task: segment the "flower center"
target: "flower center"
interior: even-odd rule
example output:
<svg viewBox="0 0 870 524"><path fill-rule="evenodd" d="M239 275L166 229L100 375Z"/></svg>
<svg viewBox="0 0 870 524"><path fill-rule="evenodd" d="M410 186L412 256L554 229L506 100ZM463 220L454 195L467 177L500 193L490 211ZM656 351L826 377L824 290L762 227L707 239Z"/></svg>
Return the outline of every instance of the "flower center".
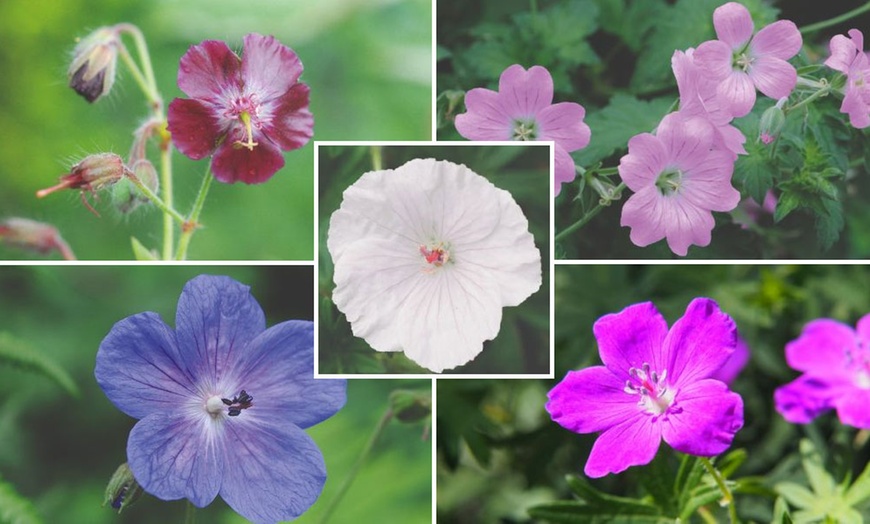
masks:
<svg viewBox="0 0 870 524"><path fill-rule="evenodd" d="M229 105L225 114L228 119L238 119L244 129L247 138L245 141L239 140L235 141L233 145L236 147L244 147L251 150L258 145L253 139L253 128L259 128L260 126L257 119L259 115L259 105L255 94L251 94L242 96L233 100Z"/></svg>
<svg viewBox="0 0 870 524"><path fill-rule="evenodd" d="M855 386L862 389L870 390L870 350L864 340L857 340L857 352L854 352L847 348L845 351L846 363L846 367L852 372L852 381Z"/></svg>
<svg viewBox="0 0 870 524"><path fill-rule="evenodd" d="M239 394L231 399L221 397L216 395L209 397L206 403L206 410L212 417L216 417L226 410L227 414L232 417L240 415L243 410L252 407L253 397L243 390Z"/></svg>
<svg viewBox="0 0 870 524"><path fill-rule="evenodd" d="M655 184L663 196L668 196L679 191L681 187L683 175L683 172L675 168L666 168L657 178Z"/></svg>
<svg viewBox="0 0 870 524"><path fill-rule="evenodd" d="M514 120L513 127L513 136L512 140L519 141L533 141L537 139L537 127L536 123L533 119L521 120Z"/></svg>
<svg viewBox="0 0 870 524"><path fill-rule="evenodd" d="M249 113L246 111L242 111L239 115L239 119L244 125L247 137L247 142L237 141L234 144L234 145L247 148L252 151L254 147L258 145L258 143L254 142L252 136L251 118Z"/></svg>
<svg viewBox="0 0 870 524"><path fill-rule="evenodd" d="M451 261L450 256L450 252L447 247L443 243L439 243L431 247L427 247L426 245L420 245L419 251L427 265L424 269L424 272L430 273L441 267Z"/></svg>
<svg viewBox="0 0 870 524"><path fill-rule="evenodd" d="M732 62L732 66L736 69L746 72L750 69L754 61L754 59L746 52L741 52L734 55Z"/></svg>
<svg viewBox="0 0 870 524"><path fill-rule="evenodd" d="M633 367L629 369L630 379L626 381L624 389L626 393L641 397L637 404L653 415L660 415L668 411L674 400L675 392L668 388L666 377L668 372L664 369L661 374L651 370L649 363L644 363L640 369Z"/></svg>

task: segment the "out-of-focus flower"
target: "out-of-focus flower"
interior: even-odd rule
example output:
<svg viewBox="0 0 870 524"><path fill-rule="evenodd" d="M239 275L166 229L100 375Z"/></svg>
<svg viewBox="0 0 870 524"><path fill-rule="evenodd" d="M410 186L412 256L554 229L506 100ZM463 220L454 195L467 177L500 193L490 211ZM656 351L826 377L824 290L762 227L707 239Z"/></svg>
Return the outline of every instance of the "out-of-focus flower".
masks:
<svg viewBox="0 0 870 524"><path fill-rule="evenodd" d="M726 450L743 424L743 402L739 395L729 390L726 384L710 377L728 360L736 345L736 329L731 318L722 312L712 299L696 298L689 304L683 317L669 330L666 322L651 302L635 304L618 313L602 316L593 327L603 365L570 372L549 393L546 408L555 422L576 433L601 432L592 449L584 470L589 477L600 477L610 473L619 473L631 466L647 464L654 458L662 439L677 451L698 456L714 456Z"/></svg>
<svg viewBox="0 0 870 524"><path fill-rule="evenodd" d="M121 157L113 153L97 153L89 156L73 166L69 173L60 177L60 183L54 186L37 191L36 196L42 198L56 191L66 189L81 189L82 202L88 209L99 216L96 211L87 201L86 194L95 192L110 186L122 179L130 170L124 163Z"/></svg>
<svg viewBox="0 0 870 524"><path fill-rule="evenodd" d="M738 334L736 340L735 348L728 359L717 371L712 374L710 378L718 380L730 385L737 377L749 361L750 355L749 347L743 338Z"/></svg>
<svg viewBox="0 0 870 524"><path fill-rule="evenodd" d="M718 40L707 41L698 46L694 54L695 63L707 72L714 81L719 82L718 93L724 100L728 109L734 117L742 117L750 112L756 100L756 88L766 96L776 99L788 96L797 84L797 74L795 68L786 61L798 53L802 45L802 38L796 25L788 20L781 20L764 27L753 36L754 24L747 8L736 2L729 2L714 10L713 20Z"/></svg>
<svg viewBox="0 0 870 524"><path fill-rule="evenodd" d="M710 243L714 220L711 211L729 211L735 208L741 198L739 192L730 185L734 166L733 155L730 151L713 149L715 134L714 126L705 119L671 112L659 124L656 135L645 133L632 137L628 144L628 154L622 157L618 168L621 179L635 193L624 203L620 225L631 227L630 239L637 245L643 247L665 238L671 250L681 256L685 256L690 245L706 246Z"/></svg>
<svg viewBox="0 0 870 524"><path fill-rule="evenodd" d="M115 27L101 27L79 41L73 51L73 59L68 70L68 79L70 87L91 103L109 93L114 83L116 72L117 57L121 43L118 31Z"/></svg>
<svg viewBox="0 0 870 524"><path fill-rule="evenodd" d="M186 284L178 303L175 330L166 325L157 314L149 312L133 315L115 324L100 346L96 359L95 378L111 402L123 412L139 420L130 433L127 445L128 464L137 482L147 492L165 501L186 498L199 508L210 504L218 494L239 514L256 523L269 523L296 518L317 500L327 477L321 450L303 430L332 416L346 403L346 381L313 379L313 327L310 321L287 321L266 329L263 312L246 287L227 277L198 276Z"/></svg>
<svg viewBox="0 0 870 524"><path fill-rule="evenodd" d="M866 315L858 321L856 329L833 319L818 319L806 324L799 338L785 345L785 355L788 365L804 374L795 380L777 389L774 396L776 409L791 423L808 423L825 411L836 409L840 421L844 424L863 429L870 429L870 412L867 408L870 403L870 315Z"/></svg>
<svg viewBox="0 0 870 524"><path fill-rule="evenodd" d="M65 260L76 260L75 256L56 228L48 224L24 218L11 217L0 222L0 241L12 246L37 252L41 254L46 254L57 250Z"/></svg>
<svg viewBox="0 0 870 524"><path fill-rule="evenodd" d="M211 168L216 180L228 183L240 181L250 184L266 182L284 165L283 151L295 150L306 144L313 134L313 117L309 110L309 86L298 81L304 67L295 52L273 38L251 33L244 38L243 58L236 55L224 42L208 40L191 47L181 59L177 85L190 99L177 98L170 103L168 110L168 127L173 143L186 156L197 160L213 154Z"/></svg>
<svg viewBox="0 0 870 524"><path fill-rule="evenodd" d="M528 221L512 196L464 166L431 159L415 159L394 170L368 172L344 192L342 205L330 218L327 245L335 266L333 301L346 316L356 336L364 338L376 351L402 351L417 363L437 373L466 363L482 352L484 340L493 339L499 332L503 306L517 306L539 289L542 279L541 256L528 229Z"/></svg>
<svg viewBox="0 0 870 524"><path fill-rule="evenodd" d="M569 153L588 146L592 132L584 122L585 110L580 104L569 102L553 103L553 80L548 70L540 66L532 66L528 71L519 65L511 65L500 75L498 92L478 87L467 92L465 99L467 112L456 116L455 121L456 129L462 136L471 140L529 140L554 141L555 196L560 193L561 184L572 181L576 175L575 165Z"/></svg>
<svg viewBox="0 0 870 524"><path fill-rule="evenodd" d="M744 198L733 212L732 217L735 223L739 224L742 229L747 230L758 222L764 214L773 215L775 212L778 200L773 190L769 190L766 194L761 205L755 202L754 198L748 197Z"/></svg>
<svg viewBox="0 0 870 524"><path fill-rule="evenodd" d="M863 51L863 33L856 29L852 29L848 31L850 39L840 35L836 35L831 39L830 46L831 55L825 62L826 66L843 73L847 75L847 83L844 89L844 97L840 110L849 115L850 122L855 128L862 129L870 126L870 59Z"/></svg>

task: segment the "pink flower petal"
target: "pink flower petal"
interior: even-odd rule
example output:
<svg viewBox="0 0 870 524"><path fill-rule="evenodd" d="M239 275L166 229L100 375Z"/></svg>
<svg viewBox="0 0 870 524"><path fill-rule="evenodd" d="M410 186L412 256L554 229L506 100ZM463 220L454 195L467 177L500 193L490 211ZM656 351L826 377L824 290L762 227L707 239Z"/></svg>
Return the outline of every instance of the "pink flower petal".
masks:
<svg viewBox="0 0 870 524"><path fill-rule="evenodd" d="M555 422L576 433L589 433L607 430L625 420L632 418L643 409L637 405L636 396L627 394L624 390L625 381L618 378L604 366L595 366L576 371L569 371L565 378L548 393L549 400L545 407Z"/></svg>
<svg viewBox="0 0 870 524"><path fill-rule="evenodd" d="M632 418L603 432L595 441L584 469L586 475L593 478L599 478L611 473L619 473L631 466L648 464L655 456L661 441L661 427L651 422L651 416L638 410L637 414Z"/></svg>
<svg viewBox="0 0 870 524"><path fill-rule="evenodd" d="M662 208L663 214L661 219L665 229L668 246L676 255L685 256L690 245L707 246L711 240L711 232L715 224L711 212L697 208L685 200L678 198L666 199Z"/></svg>
<svg viewBox="0 0 870 524"><path fill-rule="evenodd" d="M736 2L730 2L717 8L713 14L713 20L714 26L718 39L729 45L732 49L737 50L741 49L751 38L754 30L754 25L750 14L747 8Z"/></svg>
<svg viewBox="0 0 870 524"><path fill-rule="evenodd" d="M656 179L668 162L668 154L661 140L649 133L642 133L631 138L628 143L629 154L621 157L618 169L621 178L631 190L636 192L649 185L655 183Z"/></svg>
<svg viewBox="0 0 870 524"><path fill-rule="evenodd" d="M506 112L516 118L532 118L540 111L551 104L553 97L553 83L552 78L548 70L540 66L533 66L527 72L521 65L512 65L504 71L500 77L499 86L500 99Z"/></svg>
<svg viewBox="0 0 870 524"><path fill-rule="evenodd" d="M494 91L482 88L475 88L466 93L465 101L467 112L456 116L455 121L455 126L460 135L470 140L513 140L513 122L498 93Z"/></svg>
<svg viewBox="0 0 870 524"><path fill-rule="evenodd" d="M755 35L750 44L750 55L755 57L768 56L786 60L790 59L800 51L802 44L802 38L797 26L790 20L779 20L763 28Z"/></svg>
<svg viewBox="0 0 870 524"><path fill-rule="evenodd" d="M309 87L302 83L296 83L287 92L276 101L276 106L272 115L267 119L268 125L263 128L264 133L276 143L280 149L286 151L298 149L305 145L313 135L314 120L309 108Z"/></svg>
<svg viewBox="0 0 870 524"><path fill-rule="evenodd" d="M666 338L662 347L670 384L676 387L708 378L720 368L728 360L736 345L736 328L733 320L719 309L715 301L707 298L696 298L688 306L684 315L673 325Z"/></svg>
<svg viewBox="0 0 870 524"><path fill-rule="evenodd" d="M851 125L857 129L863 129L870 126L870 102L863 97L861 91L854 87L847 90L841 105L840 111L849 115ZM870 86L865 85L862 89L870 93Z"/></svg>
<svg viewBox="0 0 870 524"><path fill-rule="evenodd" d="M630 239L636 246L645 247L666 237L666 225L664 221L664 197L654 185L650 185L639 190L628 199L623 206L620 225L630 227Z"/></svg>
<svg viewBox="0 0 870 524"><path fill-rule="evenodd" d="M286 93L298 80L303 71L303 67L297 55L293 50L277 41L274 37L250 33L244 37L244 47L242 65L242 75L246 92L251 93L256 93L262 102L280 97Z"/></svg>
<svg viewBox="0 0 870 524"><path fill-rule="evenodd" d="M799 338L788 343L785 348L786 361L791 368L819 377L836 378L841 377L846 378L850 377L843 362L846 351L857 354L858 350L855 334L852 328L840 322L829 319L818 319L806 324Z"/></svg>
<svg viewBox="0 0 870 524"><path fill-rule="evenodd" d="M852 63L860 50L856 45L853 39L848 38L843 35L835 35L831 40L829 45L831 55L824 63L827 67L844 73L848 73Z"/></svg>
<svg viewBox="0 0 870 524"><path fill-rule="evenodd" d="M223 41L207 40L199 44L190 47L180 60L178 75L178 85L181 90L190 97L212 101L216 100L224 93L229 90L236 89L241 85L240 59Z"/></svg>
<svg viewBox="0 0 870 524"><path fill-rule="evenodd" d="M858 53L862 52L864 47L863 34L860 30L856 29L850 29L847 33L851 38Z"/></svg>
<svg viewBox="0 0 870 524"><path fill-rule="evenodd" d="M630 305L620 312L606 315L598 319L592 327L598 344L601 358L607 368L623 385L629 378L628 372L631 367L641 369L644 363L649 363L653 370L661 370L665 368L660 349L668 332L667 323L651 302Z"/></svg>
<svg viewBox="0 0 870 524"><path fill-rule="evenodd" d="M708 74L711 79L718 81L728 77L732 71L732 67L733 51L728 45L721 41L717 40L712 40L700 44L693 54L694 63L700 68Z"/></svg>
<svg viewBox="0 0 870 524"><path fill-rule="evenodd" d="M733 172L734 160L730 151L710 151L702 160L687 168L684 174L680 196L695 207L706 210L727 212L736 208L740 200L740 193L731 186L731 177Z"/></svg>
<svg viewBox="0 0 870 524"><path fill-rule="evenodd" d="M574 180L577 174L575 164L573 159L567 151L559 145L557 143L554 148L554 196L559 196L562 183L568 183Z"/></svg>
<svg viewBox="0 0 870 524"><path fill-rule="evenodd" d="M662 422L662 436L667 443L676 450L688 454L708 457L720 454L729 448L736 433L743 425L743 404L741 396L729 390L726 384L717 380L708 379L693 382L677 391L675 407L681 408L681 412L669 414Z"/></svg>
<svg viewBox="0 0 870 524"><path fill-rule="evenodd" d="M590 143L591 133L589 126L583 122L585 115L585 110L580 104L569 102L562 102L547 107L539 112L536 119L539 129L538 140L552 140L568 152L575 151L585 147Z"/></svg>
<svg viewBox="0 0 870 524"><path fill-rule="evenodd" d="M778 99L789 96L789 95L795 87L797 82L797 74L795 68L785 61L779 58L766 56L762 56L755 59L752 65L748 70L748 74L754 84L762 93L771 98Z"/></svg>
<svg viewBox="0 0 870 524"><path fill-rule="evenodd" d="M233 143L243 137L233 138L229 135L223 144L218 147L212 159L211 168L216 179L225 183L234 183L240 181L250 185L265 182L275 174L285 164L284 159L278 147L265 137L255 135L254 139L259 143L251 150Z"/></svg>
<svg viewBox="0 0 870 524"><path fill-rule="evenodd" d="M717 90L717 93L721 101L734 117L740 117L744 116L750 112L755 103L756 97L755 85L749 75L741 71L732 71L720 84Z"/></svg>
<svg viewBox="0 0 870 524"><path fill-rule="evenodd" d="M730 152L734 161L738 154L748 154L743 145L746 141L746 138L740 130L731 125L723 125L715 127L714 149L721 149Z"/></svg>
<svg viewBox="0 0 870 524"><path fill-rule="evenodd" d="M843 424L862 429L870 429L870 410L867 409L870 404L870 390L854 388L847 393L834 401L834 405L837 411L837 415Z"/></svg>
<svg viewBox="0 0 870 524"><path fill-rule="evenodd" d="M683 169L687 169L705 160L713 144L713 127L707 120L699 117L686 117L679 113L670 113L663 118L657 129L656 135L662 143L668 154L668 165L672 165Z"/></svg>
<svg viewBox="0 0 870 524"><path fill-rule="evenodd" d="M168 128L174 144L182 154L196 160L202 159L213 152L220 137L226 130L221 128L221 123L216 119L214 109L196 99L184 99L176 98L168 106Z"/></svg>

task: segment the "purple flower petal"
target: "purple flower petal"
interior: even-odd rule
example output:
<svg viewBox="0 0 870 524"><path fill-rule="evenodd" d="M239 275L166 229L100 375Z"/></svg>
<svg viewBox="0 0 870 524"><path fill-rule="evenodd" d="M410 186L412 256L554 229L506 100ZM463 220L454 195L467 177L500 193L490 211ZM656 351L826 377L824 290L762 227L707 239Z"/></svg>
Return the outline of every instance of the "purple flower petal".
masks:
<svg viewBox="0 0 870 524"><path fill-rule="evenodd" d="M305 84L300 83L294 85L282 96L277 99L273 114L263 128L263 132L284 151L295 150L305 145L313 135L313 116L309 110L309 87Z"/></svg>
<svg viewBox="0 0 870 524"><path fill-rule="evenodd" d="M101 343L97 354L95 376L98 383L112 403L122 411L132 417L141 418L152 413L175 409L189 398L192 393L190 374L186 370L176 342L175 334L155 312L134 315L116 323Z"/></svg>
<svg viewBox="0 0 870 524"><path fill-rule="evenodd" d="M499 93L483 88L475 88L466 93L465 101L467 112L456 116L455 121L456 128L460 135L470 140L512 140L512 118L505 112L500 100Z"/></svg>
<svg viewBox="0 0 870 524"><path fill-rule="evenodd" d="M185 349L180 354L186 372L196 380L214 387L218 385L229 365L240 357L235 353L246 350L246 346L258 335L265 330L265 320L263 312L256 300L251 296L249 288L227 277L201 275L191 280L185 285L178 302L176 317L176 329L178 346Z"/></svg>
<svg viewBox="0 0 870 524"><path fill-rule="evenodd" d="M727 384L729 384L734 381L748 362L750 357L750 353L749 348L745 341L738 334L736 346L734 351L724 365L710 377L716 380L719 380Z"/></svg>
<svg viewBox="0 0 870 524"><path fill-rule="evenodd" d="M214 109L199 100L175 98L168 106L168 129L171 134L173 142L182 154L196 160L204 158L213 152L220 137L225 132L220 123L215 117Z"/></svg>
<svg viewBox="0 0 870 524"><path fill-rule="evenodd" d="M571 372L547 394L549 399L545 407L555 422L576 433L588 433L606 430L628 419L636 416L641 410L637 403L636 396L630 395L624 391L625 381L620 379L604 366L595 366Z"/></svg>
<svg viewBox="0 0 870 524"><path fill-rule="evenodd" d="M870 404L870 390L854 387L845 392L837 398L833 402L840 420L843 424L862 429L870 429L870 410L867 409Z"/></svg>
<svg viewBox="0 0 870 524"><path fill-rule="evenodd" d="M714 26L718 39L726 43L734 50L738 50L744 46L751 38L754 30L754 25L750 14L747 8L736 2L729 2L717 8L713 14L713 20Z"/></svg>
<svg viewBox="0 0 870 524"><path fill-rule="evenodd" d="M127 446L128 463L135 478L145 491L163 500L189 499L196 506L203 507L212 502L220 489L224 464L224 459L219 448L224 440L216 431L216 423L203 411L197 415L181 411L166 411L153 413L137 422L130 434Z"/></svg>
<svg viewBox="0 0 870 524"><path fill-rule="evenodd" d="M621 157L618 169L621 178L631 190L636 192L645 187L654 184L658 176L665 167L669 159L668 154L661 139L648 133L642 133L631 138L628 143L629 154Z"/></svg>
<svg viewBox="0 0 870 524"><path fill-rule="evenodd" d="M245 88L249 93L257 93L262 102L281 97L297 82L303 71L303 66L295 52L291 49L277 41L274 37L251 33L244 37L244 47L241 73Z"/></svg>
<svg viewBox="0 0 870 524"><path fill-rule="evenodd" d="M730 47L722 41L716 40L701 43L694 52L693 57L694 63L708 74L711 79L719 81L729 76L732 71L732 59L733 53Z"/></svg>
<svg viewBox="0 0 870 524"><path fill-rule="evenodd" d="M726 212L734 209L740 201L740 194L731 184L734 162L732 153L724 151L709 151L704 155L699 155L694 159L696 163L686 169L681 196L695 208ZM704 158L698 163L697 158Z"/></svg>
<svg viewBox="0 0 870 524"><path fill-rule="evenodd" d="M661 203L661 220L665 229L668 246L674 253L680 256L685 256L690 245L696 245L702 247L709 245L711 238L711 232L715 224L712 214L709 210L699 209L686 199L659 199Z"/></svg>
<svg viewBox="0 0 870 524"><path fill-rule="evenodd" d="M562 102L546 107L539 112L537 118L539 129L538 140L552 140L568 152L575 151L585 147L589 144L591 136L590 128L583 121L585 110L580 104L568 102Z"/></svg>
<svg viewBox="0 0 870 524"><path fill-rule="evenodd" d="M226 428L226 445L223 450L224 466L220 491L221 497L239 514L255 523L272 523L296 518L308 509L318 498L326 481L326 470L321 452L309 436L287 420L273 419L271 424L228 424Z"/></svg>
<svg viewBox="0 0 870 524"><path fill-rule="evenodd" d="M786 361L790 367L817 377L849 379L850 375L847 368L844 364L844 358L847 352L857 354L858 350L854 331L848 325L829 319L819 319L806 324L799 338L788 343L785 348Z"/></svg>
<svg viewBox="0 0 870 524"><path fill-rule="evenodd" d="M731 444L736 433L743 425L743 402L739 395L728 390L728 386L717 380L707 379L694 382L678 389L676 406L680 411L666 416L662 422L662 436L667 443L676 450L693 455L710 457L724 452Z"/></svg>
<svg viewBox="0 0 870 524"><path fill-rule="evenodd" d="M192 98L214 101L226 95L227 87L238 85L241 81L240 70L241 60L223 41L207 40L199 44L190 47L180 61L178 76L178 86L186 94Z"/></svg>
<svg viewBox="0 0 870 524"><path fill-rule="evenodd" d="M862 94L862 91L857 88L853 88L847 90L840 108L840 111L849 115L851 125L857 129L863 129L870 126L870 95ZM870 88L865 86L861 88L870 94ZM870 78L870 74L867 74L868 78Z"/></svg>
<svg viewBox="0 0 870 524"><path fill-rule="evenodd" d="M795 68L785 61L774 57L763 56L755 59L753 66L750 68L748 73L751 80L760 91L767 96L776 99L788 96L797 84L797 74Z"/></svg>
<svg viewBox="0 0 870 524"><path fill-rule="evenodd" d="M736 328L732 319L720 310L716 302L707 298L696 298L688 306L684 315L673 325L664 342L663 351L670 383L676 386L693 383L711 376L728 360L736 345Z"/></svg>
<svg viewBox="0 0 870 524"><path fill-rule="evenodd" d="M754 37L750 45L750 53L756 57L767 56L787 60L793 57L800 51L802 44L802 37L796 25L791 20L779 20L761 29Z"/></svg>
<svg viewBox="0 0 870 524"><path fill-rule="evenodd" d="M285 160L278 147L265 137L256 137L258 145L251 150L245 147L239 147L228 137L230 143L224 142L216 151L211 164L213 174L217 180L227 183L243 182L247 184L256 184L265 182L284 166Z"/></svg>
<svg viewBox="0 0 870 524"><path fill-rule="evenodd" d="M638 411L634 416L602 433L595 442L584 469L587 476L594 478L598 478L610 473L619 473L631 466L648 464L655 456L661 441L661 426L652 423L649 414Z"/></svg>
<svg viewBox="0 0 870 524"><path fill-rule="evenodd" d="M629 368L641 368L645 362L650 364L654 370L662 370L666 362L662 357L660 350L668 331L666 321L651 302L645 302L627 307L618 313L604 315L595 322L593 331L598 344L601 358L606 367L623 383L629 378Z"/></svg>
<svg viewBox="0 0 870 524"><path fill-rule="evenodd" d="M572 182L575 178L577 173L575 164L573 159L567 151L559 145L557 143L554 147L554 193L557 197L560 192L562 184Z"/></svg>
<svg viewBox="0 0 870 524"><path fill-rule="evenodd" d="M335 414L345 403L346 380L322 380L313 378L313 323L306 321L288 321L271 327L261 334L250 343L244 353L234 355L236 359L230 367L237 378L237 385L230 390L235 391L244 390L254 397L254 406L243 414L265 424L272 420L286 420L303 429L323 421Z"/></svg>
<svg viewBox="0 0 870 524"><path fill-rule="evenodd" d="M740 117L744 116L750 112L755 103L756 97L755 85L749 75L741 71L732 71L719 85L717 92L720 99L725 105L734 117Z"/></svg>
<svg viewBox="0 0 870 524"><path fill-rule="evenodd" d="M630 239L637 246L644 247L665 238L667 231L667 226L664 222L665 216L665 203L658 190L653 184L639 190L628 199L623 206L620 225L631 228ZM681 255L686 255L684 250Z"/></svg>
<svg viewBox="0 0 870 524"><path fill-rule="evenodd" d="M774 396L775 405L778 412L788 421L792 423L807 424L822 413L834 407L835 390L829 382L807 375L803 375L790 383L776 389Z"/></svg>
<svg viewBox="0 0 870 524"><path fill-rule="evenodd" d="M500 77L499 84L499 92L501 104L507 114L517 117L534 117L538 112L551 104L553 97L553 83L552 78L548 70L540 66L533 66L527 71L521 66L516 64L507 68Z"/></svg>
<svg viewBox="0 0 870 524"><path fill-rule="evenodd" d="M670 113L663 118L657 129L656 136L662 143L669 156L670 164L683 169L688 169L700 163L706 162L708 155L713 143L713 127L707 120L699 117L686 117L679 113Z"/></svg>
<svg viewBox="0 0 870 524"><path fill-rule="evenodd" d="M824 63L827 67L847 74L858 52L863 49L863 46L859 47L855 44L854 40L842 35L835 35L831 40L829 45L831 55ZM864 35L858 32L862 40Z"/></svg>

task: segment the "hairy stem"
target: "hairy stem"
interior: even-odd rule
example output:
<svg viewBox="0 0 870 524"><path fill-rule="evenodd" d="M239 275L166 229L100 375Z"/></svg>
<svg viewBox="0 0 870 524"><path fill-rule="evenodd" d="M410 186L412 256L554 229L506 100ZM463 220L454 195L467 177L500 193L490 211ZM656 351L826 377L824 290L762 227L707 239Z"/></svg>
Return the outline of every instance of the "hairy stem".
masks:
<svg viewBox="0 0 870 524"><path fill-rule="evenodd" d="M163 199L167 207L173 210L173 186L172 167L171 148L168 142L161 143L160 162L160 188L163 195ZM170 260L173 258L174 228L172 220L175 217L164 211L163 222L163 260ZM185 223L182 219L181 224ZM176 215L180 216L176 211Z"/></svg>
<svg viewBox="0 0 870 524"><path fill-rule="evenodd" d="M157 195L152 191L137 177L133 173L128 173L127 178L136 185L143 195L158 207L164 214L164 216L169 217L171 227L173 219L183 225L186 219L177 211L169 206Z"/></svg>
<svg viewBox="0 0 870 524"><path fill-rule="evenodd" d="M190 241L193 234L199 226L199 217L204 206L204 203L213 179L214 178L209 168L207 169L198 193L192 209L187 219L182 226L182 230L176 254L176 260L185 260Z"/></svg>
<svg viewBox="0 0 870 524"><path fill-rule="evenodd" d="M554 242L558 242L575 231L582 227L598 214L606 205L599 202L596 206L591 209L582 217L576 222L572 224L554 236ZM614 193L616 195L620 194L622 190L626 187L624 183L620 183L620 185L615 188Z"/></svg>
<svg viewBox="0 0 870 524"><path fill-rule="evenodd" d="M805 35L809 34L834 25L847 21L864 13L870 11L870 1L863 5L833 18L808 25L800 29L800 32Z"/></svg>

